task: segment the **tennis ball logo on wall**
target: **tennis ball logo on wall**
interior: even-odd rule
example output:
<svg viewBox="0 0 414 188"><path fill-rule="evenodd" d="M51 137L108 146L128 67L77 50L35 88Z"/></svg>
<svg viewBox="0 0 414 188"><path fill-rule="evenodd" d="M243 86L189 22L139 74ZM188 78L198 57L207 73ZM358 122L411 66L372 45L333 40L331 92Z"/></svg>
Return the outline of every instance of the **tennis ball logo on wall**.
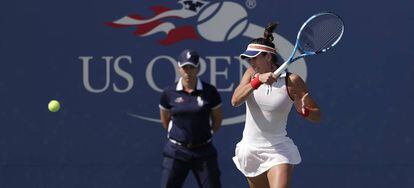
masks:
<svg viewBox="0 0 414 188"><path fill-rule="evenodd" d="M247 27L248 23L246 10L238 4L231 2L226 2L222 3L215 3L208 7L203 10L198 18L197 31L204 39L215 42L222 42L226 40L230 40L241 34L243 30ZM217 27L217 22L221 22L220 27ZM237 14L229 14L229 12L237 12Z"/></svg>
<svg viewBox="0 0 414 188"><path fill-rule="evenodd" d="M170 46L185 40L205 40L217 43L224 43L239 37L246 37L252 39L260 37L265 28L248 21L248 13L242 5L231 1L217 2L209 2L201 0L180 0L177 2L181 5L181 9L171 9L160 5L149 7L156 14L148 19L143 16L134 14L123 17L117 20L106 23L109 27L117 28L134 27L137 29L132 33L139 37L150 37L155 34L160 33L165 33L166 37L158 41L161 46ZM294 45L278 34L274 33L275 39L277 43L278 52L279 56L287 60ZM297 61L298 62L289 67L289 71L300 75L306 81L307 70L304 58ZM236 124L244 121L244 115L240 115L223 119L223 125L227 125ZM197 16L197 23L187 24L183 26L177 24L177 19L186 19ZM160 120L135 114L129 114L135 117L146 120L156 122L160 122Z"/></svg>

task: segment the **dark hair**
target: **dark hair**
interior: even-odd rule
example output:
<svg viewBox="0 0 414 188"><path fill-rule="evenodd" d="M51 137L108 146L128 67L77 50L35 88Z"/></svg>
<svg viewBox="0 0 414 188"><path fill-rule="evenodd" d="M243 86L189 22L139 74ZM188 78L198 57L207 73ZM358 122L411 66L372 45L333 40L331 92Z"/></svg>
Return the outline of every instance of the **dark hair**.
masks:
<svg viewBox="0 0 414 188"><path fill-rule="evenodd" d="M273 42L274 39L273 34L272 34L279 24L278 22L270 22L265 29L264 33L263 38L257 38L251 41L250 44L258 44L265 45L270 47L275 48L275 46ZM272 55L272 61L276 63L277 63L278 60L277 55L273 54ZM267 52L263 52L261 53L265 53Z"/></svg>

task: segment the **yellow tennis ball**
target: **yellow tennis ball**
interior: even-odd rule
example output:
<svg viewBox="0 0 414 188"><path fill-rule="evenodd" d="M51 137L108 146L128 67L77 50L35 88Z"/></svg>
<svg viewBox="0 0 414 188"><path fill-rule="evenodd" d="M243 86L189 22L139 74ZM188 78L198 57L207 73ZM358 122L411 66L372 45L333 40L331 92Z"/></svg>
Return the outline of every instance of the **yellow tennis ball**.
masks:
<svg viewBox="0 0 414 188"><path fill-rule="evenodd" d="M56 100L51 100L48 105L48 107L49 111L53 112L57 112L60 108L60 103Z"/></svg>

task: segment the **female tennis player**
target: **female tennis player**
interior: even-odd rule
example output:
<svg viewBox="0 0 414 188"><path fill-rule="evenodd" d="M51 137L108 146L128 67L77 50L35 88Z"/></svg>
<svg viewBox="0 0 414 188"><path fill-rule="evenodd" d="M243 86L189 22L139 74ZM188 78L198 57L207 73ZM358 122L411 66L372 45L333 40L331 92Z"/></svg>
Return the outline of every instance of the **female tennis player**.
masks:
<svg viewBox="0 0 414 188"><path fill-rule="evenodd" d="M293 104L300 115L304 118L314 122L319 122L321 114L319 107L311 97L304 81L296 74L285 72L276 78L273 73L279 66L272 34L277 25L270 23L264 32L264 37L255 39L251 41L246 50L240 57L248 61L251 66L245 72L240 83L234 92L231 101L233 106L238 106L246 102L246 117L244 130L242 140L237 144L233 160L238 169L245 175L251 188L262 188L264 187L281 188L289 187L293 166L301 162L301 157L297 147L287 135L286 126L289 113ZM271 91L270 95L266 95L267 88L271 86Z"/></svg>

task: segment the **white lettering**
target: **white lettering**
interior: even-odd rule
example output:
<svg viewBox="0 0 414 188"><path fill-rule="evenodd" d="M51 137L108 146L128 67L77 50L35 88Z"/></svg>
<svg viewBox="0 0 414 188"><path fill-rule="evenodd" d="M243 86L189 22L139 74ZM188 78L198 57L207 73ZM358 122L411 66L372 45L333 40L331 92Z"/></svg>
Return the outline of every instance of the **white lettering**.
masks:
<svg viewBox="0 0 414 188"><path fill-rule="evenodd" d="M114 69L117 74L122 77L126 80L128 84L126 88L122 90L117 87L115 83L113 85L115 93L116 92L120 93L124 93L128 91L133 87L134 81L133 77L127 72L120 68L119 64L122 59L126 59L129 64L132 64L132 60L130 56L129 56L123 55L125 56L121 56L115 59L114 65Z"/></svg>
<svg viewBox="0 0 414 188"><path fill-rule="evenodd" d="M109 87L110 77L110 65L111 59L114 57L108 56L103 56L102 59L104 59L106 63L106 81L105 86L101 89L95 89L91 86L89 78L89 64L91 59L93 59L93 57L89 56L79 56L79 59L81 59L83 64L83 83L85 88L89 91L95 93L99 93L104 91Z"/></svg>
<svg viewBox="0 0 414 188"><path fill-rule="evenodd" d="M229 56L207 56L206 58L210 60L210 83L215 86L216 86L218 91L221 92L219 91L231 92L233 89L233 82L229 87L225 88L218 88L217 85L217 75L221 75L225 77L226 81L228 78L228 68L226 68L222 71L217 71L217 60L219 59L224 60L227 64L231 64L231 60Z"/></svg>
<svg viewBox="0 0 414 188"><path fill-rule="evenodd" d="M155 82L154 80L153 73L153 67L156 62L161 59L165 59L169 61L173 66L175 71L175 82L178 81L179 77L180 77L178 72L177 70L178 66L176 60L173 58L172 57L163 55L164 56L159 56L153 59L148 65L146 69L146 79L150 87L154 90L158 92L162 92L162 88L158 87ZM160 71L156 73L157 76L161 75L161 71ZM165 68L164 70L166 70Z"/></svg>
<svg viewBox="0 0 414 188"><path fill-rule="evenodd" d="M207 66L206 68L206 63L204 59L201 58L199 59L200 63L200 68L198 74L197 74L199 77L205 73Z"/></svg>

